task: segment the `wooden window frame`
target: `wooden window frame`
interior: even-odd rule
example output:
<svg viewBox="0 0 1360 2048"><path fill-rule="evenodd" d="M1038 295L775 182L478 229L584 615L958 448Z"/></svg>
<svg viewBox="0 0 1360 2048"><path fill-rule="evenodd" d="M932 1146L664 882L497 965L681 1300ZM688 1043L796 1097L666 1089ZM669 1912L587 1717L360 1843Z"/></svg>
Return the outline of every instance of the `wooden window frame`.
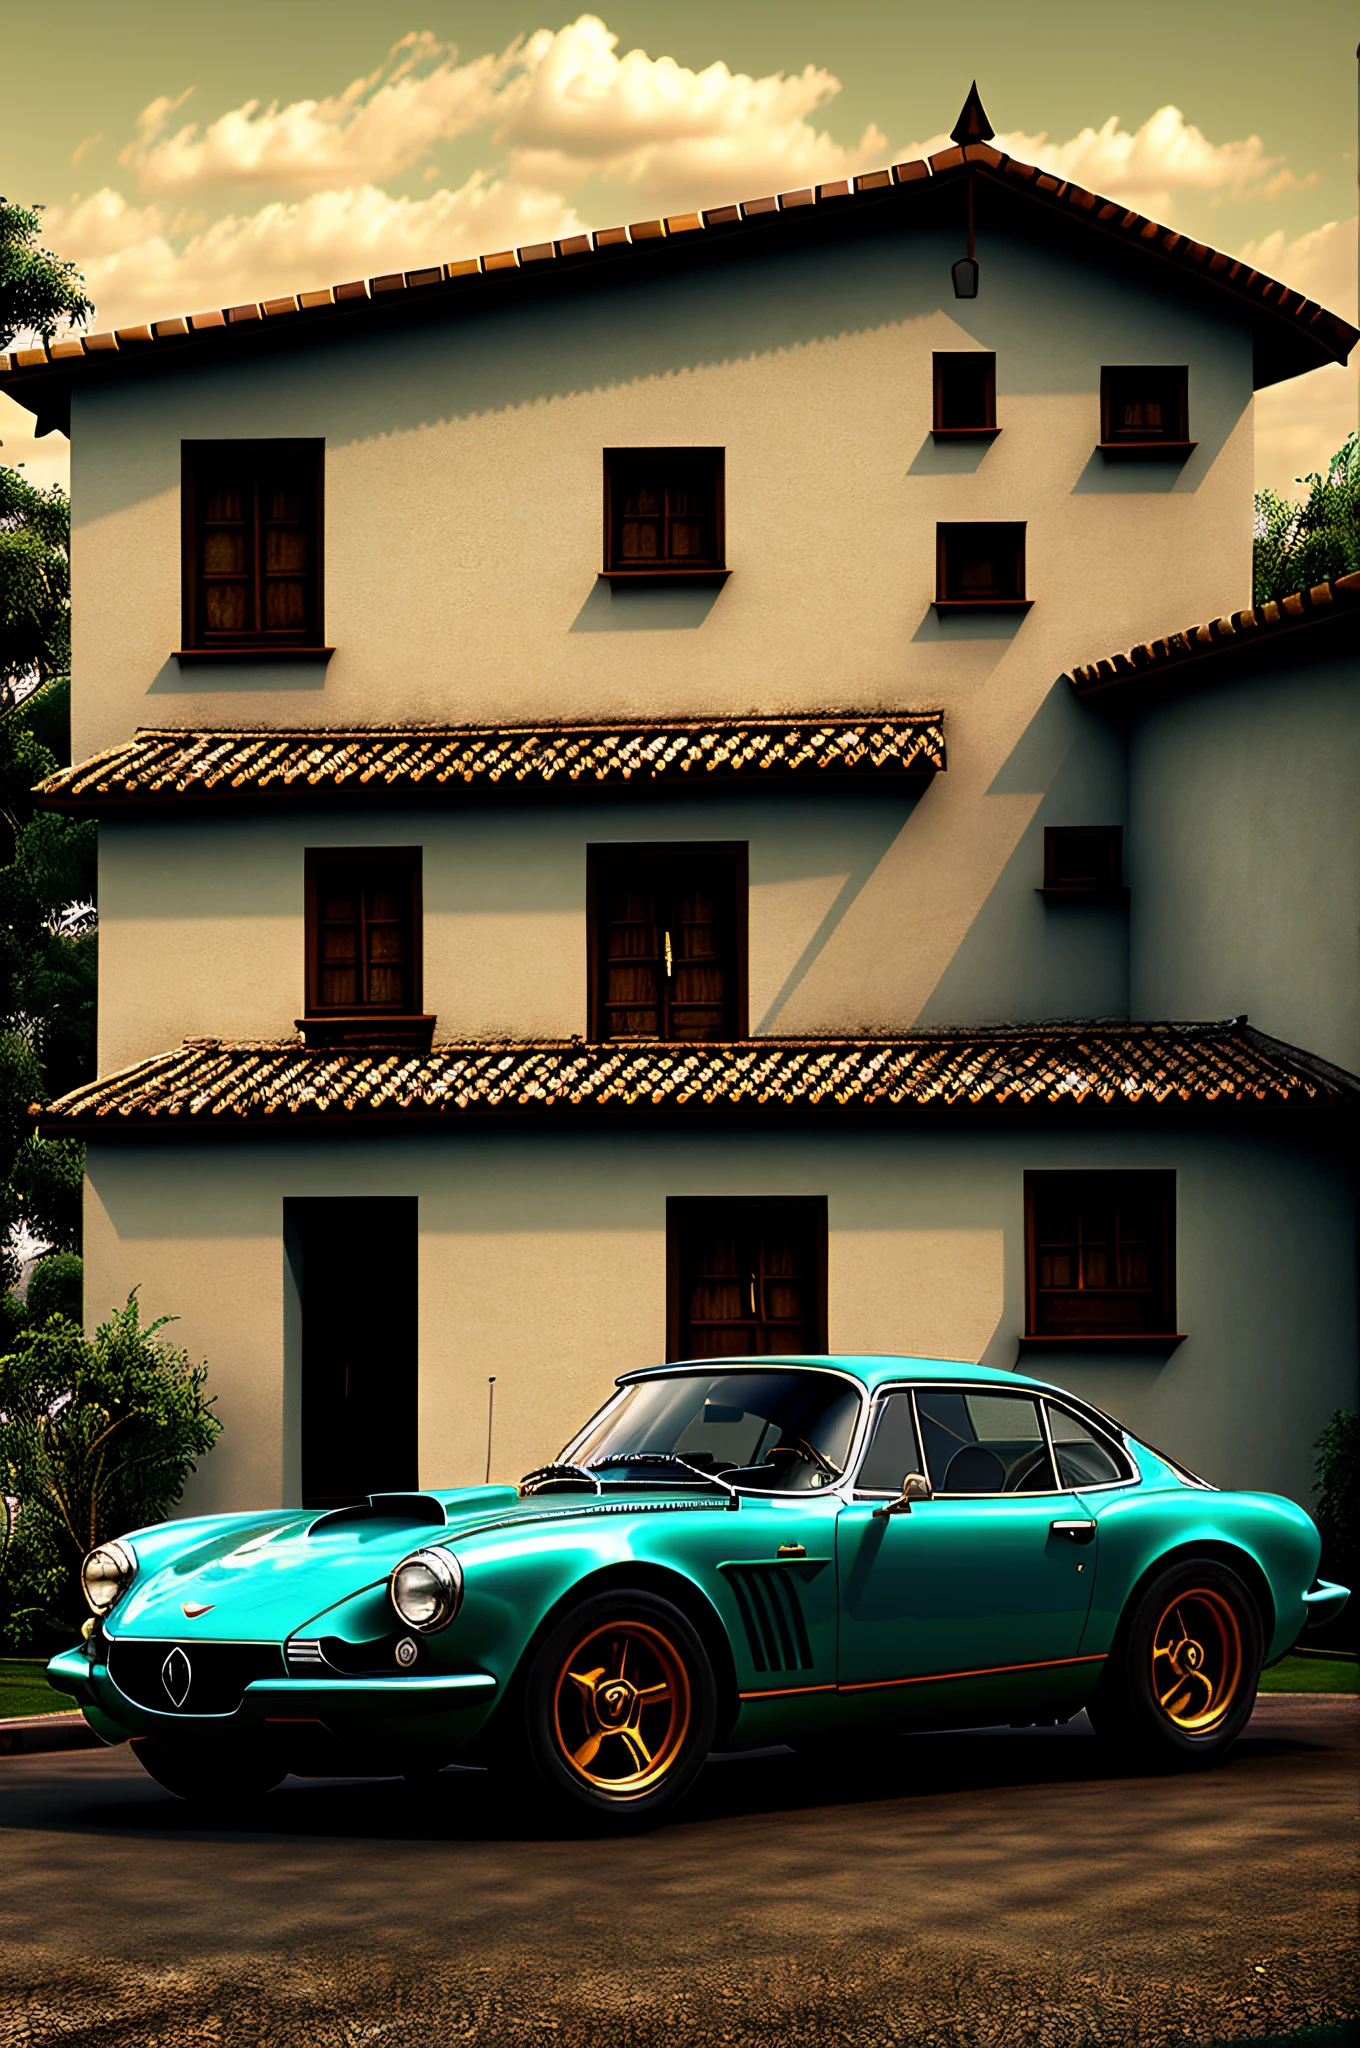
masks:
<svg viewBox="0 0 1360 2048"><path fill-rule="evenodd" d="M305 1015L296 1022L309 1046L364 1045L379 1040L429 1048L436 1017L422 1012L423 990L423 848L419 846L359 846L307 847L304 858L305 906ZM410 1005L404 1009L375 1005L327 1006L319 1002L320 879L327 866L344 862L367 868L388 862L406 868L410 894Z"/></svg>
<svg viewBox="0 0 1360 2048"><path fill-rule="evenodd" d="M814 1237L813 1318L818 1345L808 1356L829 1356L828 1309L828 1199L824 1196L755 1196L668 1196L666 1206L667 1261L666 1338L666 1362L680 1361L682 1242L688 1223L701 1215L707 1218L718 1212L735 1213L743 1219L774 1212L803 1211L811 1223ZM751 1354L741 1362L758 1369L770 1354Z"/></svg>
<svg viewBox="0 0 1360 2048"><path fill-rule="evenodd" d="M996 411L996 357L993 351L960 351L935 351L932 358L933 380L933 437L936 442L977 439L994 439L999 433ZM969 424L945 424L945 388L949 373L948 366L961 361L983 364L983 420Z"/></svg>
<svg viewBox="0 0 1360 2048"><path fill-rule="evenodd" d="M613 583L667 583L678 581L721 583L728 575L725 553L725 448L680 445L667 447L608 447L603 450L603 577ZM667 463L711 464L713 499L712 514L713 556L705 561L659 559L645 566L623 560L616 546L615 502L621 487L620 473L627 464L655 462L661 470Z"/></svg>
<svg viewBox="0 0 1360 2048"><path fill-rule="evenodd" d="M734 899L734 1042L749 1037L748 990L749 932L749 844L744 841L593 842L587 846L587 956L588 990L587 1035L589 1043L626 1043L639 1041L605 1039L601 1034L604 1020L603 977L607 964L601 948L600 894L611 862L627 857L679 865L687 861L730 861ZM654 1042L679 1046L726 1042L670 1038Z"/></svg>
<svg viewBox="0 0 1360 2048"><path fill-rule="evenodd" d="M1184 1340L1176 1328L1176 1173L1165 1169L1080 1169L1025 1172L1024 1179L1024 1242L1026 1287L1024 1348L1122 1348L1130 1350L1170 1349ZM1095 1327L1076 1332L1040 1328L1038 1207L1049 1191L1070 1193L1073 1183L1083 1183L1107 1197L1119 1194L1118 1185L1137 1182L1143 1199L1154 1196L1161 1200L1160 1299L1155 1303L1156 1321L1145 1329ZM1114 1294L1131 1290L1112 1288L1099 1291Z"/></svg>
<svg viewBox="0 0 1360 2048"><path fill-rule="evenodd" d="M1188 365L1102 365L1100 392L1100 450L1107 460L1163 460L1184 461L1198 444L1188 438ZM1136 434L1115 429L1114 410L1122 400L1120 388L1125 381L1139 378L1163 381L1169 391L1175 419L1158 434L1147 430Z"/></svg>
<svg viewBox="0 0 1360 2048"><path fill-rule="evenodd" d="M937 613L992 612L1025 613L1032 607L1033 600L1026 596L1026 521L937 521L937 585L934 603ZM956 537L980 531L1009 534L1013 554L1015 595L995 596L959 596L951 581L949 558Z"/></svg>
<svg viewBox="0 0 1360 2048"><path fill-rule="evenodd" d="M1123 881L1123 826L1044 827L1044 831L1044 880L1038 892L1048 901L1111 904L1126 904L1130 897ZM1062 879L1060 855L1062 842L1079 836L1106 842L1105 874L1101 879L1085 882Z"/></svg>
<svg viewBox="0 0 1360 2048"><path fill-rule="evenodd" d="M174 652L182 662L289 660L327 658L334 650L324 645L325 439L280 437L231 440L186 440L181 443L181 570L182 592L181 646ZM253 628L239 633L210 633L201 621L202 578L199 566L199 528L206 475L212 465L229 459L251 469L257 483L264 465L283 456L295 462L312 495L312 616L305 628L287 632ZM260 579L258 518L256 522L256 559L251 576L258 591Z"/></svg>

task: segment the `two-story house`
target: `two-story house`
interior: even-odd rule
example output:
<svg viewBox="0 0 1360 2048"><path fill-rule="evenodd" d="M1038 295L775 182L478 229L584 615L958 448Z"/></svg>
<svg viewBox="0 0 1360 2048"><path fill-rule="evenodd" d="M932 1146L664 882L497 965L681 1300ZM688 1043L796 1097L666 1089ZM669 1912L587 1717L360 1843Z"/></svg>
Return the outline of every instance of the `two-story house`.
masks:
<svg viewBox="0 0 1360 2048"><path fill-rule="evenodd" d="M1356 1387L1356 580L1250 611L1253 390L1348 355L1356 330L1248 267L998 152L973 100L948 151L852 180L0 357L0 387L73 439L74 758L45 799L100 822L100 1080L42 1111L41 1130L87 1141L86 1274L92 1320L134 1287L210 1365L225 1434L191 1490L194 1508L338 1500L377 1489L512 1475L549 1458L623 1370L665 1357L860 1349L987 1359L1065 1382L1220 1481L1307 1493L1313 1436Z"/></svg>

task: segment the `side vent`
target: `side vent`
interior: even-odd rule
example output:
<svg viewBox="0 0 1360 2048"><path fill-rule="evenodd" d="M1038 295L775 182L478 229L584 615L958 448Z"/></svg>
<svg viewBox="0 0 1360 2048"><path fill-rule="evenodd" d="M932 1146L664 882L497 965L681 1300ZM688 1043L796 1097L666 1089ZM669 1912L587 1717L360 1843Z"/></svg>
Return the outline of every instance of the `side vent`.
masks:
<svg viewBox="0 0 1360 2048"><path fill-rule="evenodd" d="M728 1564L722 1567L738 1606L756 1672L795 1672L813 1669L813 1657L794 1573L782 1567Z"/></svg>

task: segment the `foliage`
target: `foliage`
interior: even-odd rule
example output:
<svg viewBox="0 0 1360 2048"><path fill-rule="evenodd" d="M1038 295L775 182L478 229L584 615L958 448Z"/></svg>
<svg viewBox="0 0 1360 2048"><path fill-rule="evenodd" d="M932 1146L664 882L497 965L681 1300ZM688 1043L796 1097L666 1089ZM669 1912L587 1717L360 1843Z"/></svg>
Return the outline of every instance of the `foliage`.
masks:
<svg viewBox="0 0 1360 2048"><path fill-rule="evenodd" d="M68 1252L55 1252L39 1260L31 1273L25 1301L28 1322L35 1329L42 1328L53 1314L80 1325L83 1320L83 1262L79 1255Z"/></svg>
<svg viewBox="0 0 1360 2048"><path fill-rule="evenodd" d="M83 1151L75 1143L42 1141L32 1136L28 1106L66 1091L93 1073L97 954L93 907L98 830L92 822L34 814L31 786L69 756L68 684L64 678L50 682L0 717L0 850L9 860L0 870L0 1288L12 1288L18 1272L12 1236L21 1220L43 1242L60 1249L79 1250ZM0 1320L12 1326L16 1318L7 1309Z"/></svg>
<svg viewBox="0 0 1360 2048"><path fill-rule="evenodd" d="M1329 463L1326 478L1316 472L1295 480L1310 487L1303 501L1285 498L1268 487L1257 493L1254 532L1254 603L1259 604L1298 592L1360 569L1360 433L1353 432Z"/></svg>
<svg viewBox="0 0 1360 2048"><path fill-rule="evenodd" d="M83 1555L100 1542L164 1518L180 1497L198 1458L209 1452L221 1428L204 1391L208 1368L158 1336L170 1317L142 1326L135 1292L86 1340L77 1324L58 1316L25 1331L0 1364L0 1486L10 1503L0 1535L0 1626L16 1645L78 1628L84 1612L78 1573Z"/></svg>
<svg viewBox="0 0 1360 2048"><path fill-rule="evenodd" d="M94 305L82 288L84 280L73 264L51 254L39 245L41 207L15 205L0 197L0 350L6 349L19 333L33 333L48 343L62 327L84 325L94 313Z"/></svg>
<svg viewBox="0 0 1360 2048"><path fill-rule="evenodd" d="M44 490L28 481L17 468L0 465L0 703L16 701L16 692L70 671L69 619L70 595L69 538L70 501L58 484Z"/></svg>

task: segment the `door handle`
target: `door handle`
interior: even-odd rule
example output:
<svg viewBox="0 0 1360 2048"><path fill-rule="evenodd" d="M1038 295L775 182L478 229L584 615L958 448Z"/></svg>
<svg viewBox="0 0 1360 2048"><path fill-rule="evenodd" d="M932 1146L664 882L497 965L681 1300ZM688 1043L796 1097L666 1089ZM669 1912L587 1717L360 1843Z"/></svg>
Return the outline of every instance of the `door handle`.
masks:
<svg viewBox="0 0 1360 2048"><path fill-rule="evenodd" d="M1097 1526L1094 1520L1061 1519L1050 1522L1050 1533L1066 1535L1077 1544L1088 1544L1094 1540Z"/></svg>

